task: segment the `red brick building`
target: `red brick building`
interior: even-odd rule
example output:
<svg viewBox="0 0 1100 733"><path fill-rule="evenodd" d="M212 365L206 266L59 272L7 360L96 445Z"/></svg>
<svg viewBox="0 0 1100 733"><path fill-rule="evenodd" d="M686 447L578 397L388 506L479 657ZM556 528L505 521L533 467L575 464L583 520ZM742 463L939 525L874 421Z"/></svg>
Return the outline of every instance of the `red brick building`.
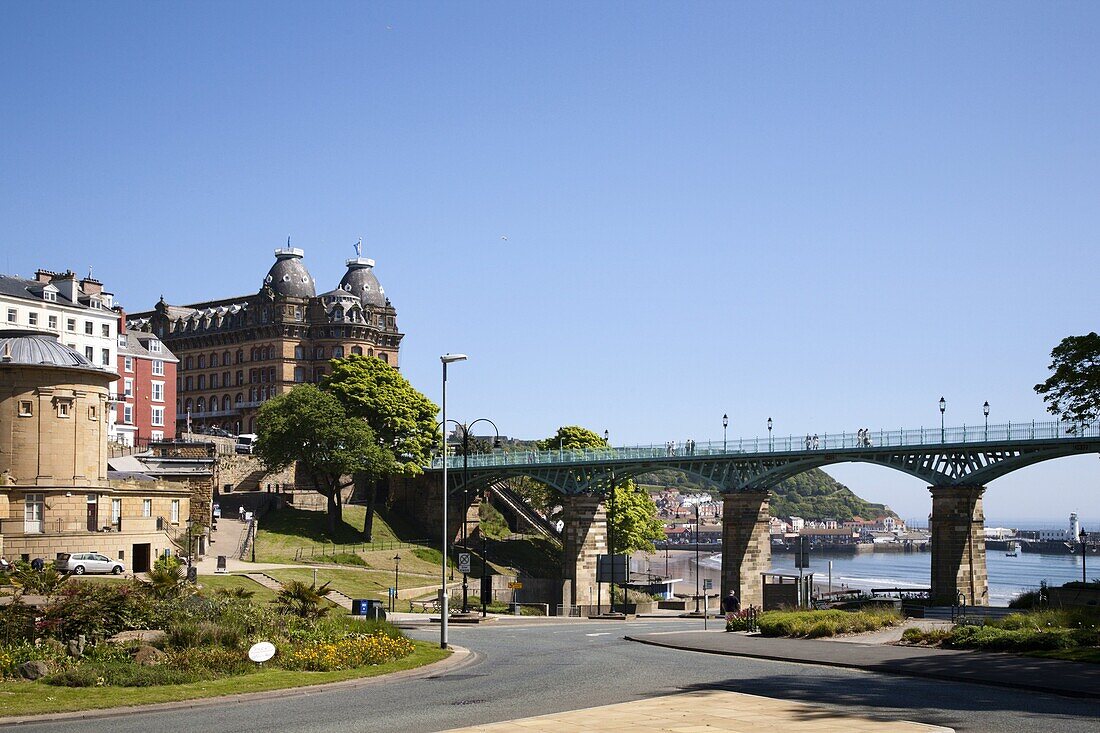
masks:
<svg viewBox="0 0 1100 733"><path fill-rule="evenodd" d="M176 438L176 379L178 359L155 335L147 332L127 331L125 313L120 313L118 332L118 372L121 378L118 384L118 399L115 407L117 431L122 441L129 445L145 446L151 441Z"/></svg>

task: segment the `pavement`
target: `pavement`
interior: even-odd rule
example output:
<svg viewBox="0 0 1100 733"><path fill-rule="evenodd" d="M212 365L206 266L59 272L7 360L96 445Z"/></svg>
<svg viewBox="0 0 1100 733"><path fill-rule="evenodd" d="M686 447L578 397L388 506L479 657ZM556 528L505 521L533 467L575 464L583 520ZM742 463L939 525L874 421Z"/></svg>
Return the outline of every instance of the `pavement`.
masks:
<svg viewBox="0 0 1100 733"><path fill-rule="evenodd" d="M1100 699L1100 665L1059 660L964 650L951 650L877 643L860 643L848 639L844 641L771 638L741 633L719 631L679 631L626 636L628 640L686 651L857 669L872 672L992 685L1067 696Z"/></svg>
<svg viewBox="0 0 1100 733"><path fill-rule="evenodd" d="M953 733L951 728L904 721L883 721L863 716L830 711L818 706L720 690L708 690L577 710L554 714L453 729L447 733L490 733L521 730L533 733L567 733L587 731L606 733L647 733L651 732L702 733L760 733L797 731L808 733Z"/></svg>

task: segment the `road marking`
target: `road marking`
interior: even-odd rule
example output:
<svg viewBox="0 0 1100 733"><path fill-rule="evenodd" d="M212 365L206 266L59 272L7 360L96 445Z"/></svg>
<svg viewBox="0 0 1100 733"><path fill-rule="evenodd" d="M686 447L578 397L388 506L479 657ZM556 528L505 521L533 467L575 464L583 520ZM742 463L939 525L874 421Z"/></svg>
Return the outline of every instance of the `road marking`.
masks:
<svg viewBox="0 0 1100 733"><path fill-rule="evenodd" d="M590 637L594 637L606 635L610 635L610 632L602 632L598 633L587 633L586 636Z"/></svg>

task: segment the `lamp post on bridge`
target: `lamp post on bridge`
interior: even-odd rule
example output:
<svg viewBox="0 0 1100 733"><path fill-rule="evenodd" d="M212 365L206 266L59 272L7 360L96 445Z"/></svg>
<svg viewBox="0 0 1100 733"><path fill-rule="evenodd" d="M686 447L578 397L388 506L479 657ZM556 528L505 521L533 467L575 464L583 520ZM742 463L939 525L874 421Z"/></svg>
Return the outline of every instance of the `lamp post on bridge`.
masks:
<svg viewBox="0 0 1100 733"><path fill-rule="evenodd" d="M983 412L985 424L985 441L988 441L988 419L990 411L990 406L988 401L985 401L983 405Z"/></svg>
<svg viewBox="0 0 1100 733"><path fill-rule="evenodd" d="M773 451L772 433L773 427L773 421L770 416L767 421L767 425L769 437L769 452Z"/></svg>
<svg viewBox="0 0 1100 733"><path fill-rule="evenodd" d="M723 414L722 420L723 432L723 453L725 453L727 448L727 438L728 416L727 414Z"/></svg>
<svg viewBox="0 0 1100 733"><path fill-rule="evenodd" d="M610 476L610 487L608 507L607 530L608 528L608 553L611 563L611 577L609 590L610 594L609 610L611 614L615 614L614 597L616 576L615 569L615 537L613 521L614 521L614 503L615 481L614 470L612 469ZM605 429L603 436L605 443L610 447L609 436L609 430Z"/></svg>
<svg viewBox="0 0 1100 733"><path fill-rule="evenodd" d="M946 403L945 398L941 396L939 403L939 409L941 413L941 444L945 442L945 429L944 416L946 407Z"/></svg>
<svg viewBox="0 0 1100 733"><path fill-rule="evenodd" d="M468 359L465 354L446 354L440 357L442 365L442 422L444 426L442 441L442 454L443 458L442 473L442 541L441 579L440 600L441 617L440 622L440 648L448 649L448 606L447 571L449 543L447 533L447 493L448 467L446 437L446 389L448 364Z"/></svg>

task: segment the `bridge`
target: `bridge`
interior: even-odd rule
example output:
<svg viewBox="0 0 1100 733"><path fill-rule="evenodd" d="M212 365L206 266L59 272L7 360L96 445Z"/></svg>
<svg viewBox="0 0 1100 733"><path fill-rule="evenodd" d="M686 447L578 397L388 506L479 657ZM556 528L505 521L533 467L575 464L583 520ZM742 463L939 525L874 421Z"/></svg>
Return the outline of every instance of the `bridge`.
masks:
<svg viewBox="0 0 1100 733"><path fill-rule="evenodd" d="M848 462L864 462L897 470L927 482L932 497L931 586L935 600L952 604L960 594L970 606L988 604L982 497L989 481L1039 462L1074 455L1100 453L1100 425L1076 425L1053 421L1026 421L1000 424L929 429L758 437L707 442L538 451L499 451L469 456L465 464L462 456L447 457L449 494L469 496L479 489L510 477L528 476L560 492L564 509L563 602L573 605L590 605L597 556L607 551L605 496L612 486L636 475L667 469L682 471L714 487L723 497L722 595L734 590L745 604L763 604L762 574L770 569L768 490L783 480L813 468ZM442 474L443 458L436 458L425 477L434 482Z"/></svg>

